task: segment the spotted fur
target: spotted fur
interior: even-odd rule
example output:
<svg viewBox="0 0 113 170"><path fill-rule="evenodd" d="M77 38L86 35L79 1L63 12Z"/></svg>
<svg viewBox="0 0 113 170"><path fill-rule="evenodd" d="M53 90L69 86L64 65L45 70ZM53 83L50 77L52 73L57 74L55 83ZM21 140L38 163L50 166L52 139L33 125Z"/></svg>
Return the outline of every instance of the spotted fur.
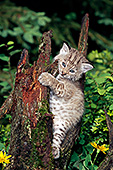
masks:
<svg viewBox="0 0 113 170"><path fill-rule="evenodd" d="M47 86L51 89L50 96L50 110L53 114L53 137L52 146L53 150L52 152L55 159L58 159L60 156L60 148L63 141L69 129L77 124L80 120L83 114L84 110L84 95L81 88L78 80L81 78L82 74L92 69L93 67L89 62L83 55L79 53L79 51L73 48L69 48L64 42L62 49L61 47L60 53L53 59L58 61L59 75L55 78L50 74L46 72L42 73L39 77L39 80L42 85Z"/></svg>

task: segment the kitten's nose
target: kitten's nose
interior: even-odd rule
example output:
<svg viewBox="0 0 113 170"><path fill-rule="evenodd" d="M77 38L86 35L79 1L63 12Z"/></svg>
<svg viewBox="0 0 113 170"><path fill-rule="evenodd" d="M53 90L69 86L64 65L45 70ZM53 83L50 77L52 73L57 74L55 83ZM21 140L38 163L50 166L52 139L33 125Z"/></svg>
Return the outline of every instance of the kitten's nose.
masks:
<svg viewBox="0 0 113 170"><path fill-rule="evenodd" d="M67 73L62 71L62 75L67 75L65 74Z"/></svg>

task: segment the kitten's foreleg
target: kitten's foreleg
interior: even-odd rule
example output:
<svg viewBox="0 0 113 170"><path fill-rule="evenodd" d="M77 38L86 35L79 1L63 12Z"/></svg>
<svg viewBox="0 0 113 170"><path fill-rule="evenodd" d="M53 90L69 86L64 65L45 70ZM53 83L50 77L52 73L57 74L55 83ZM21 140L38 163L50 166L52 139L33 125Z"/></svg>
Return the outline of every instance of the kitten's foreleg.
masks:
<svg viewBox="0 0 113 170"><path fill-rule="evenodd" d="M63 97L65 91L64 88L64 84L59 82L56 78L49 73L47 72L43 72L39 77L38 79L41 84L45 86L49 86L52 91L59 97Z"/></svg>

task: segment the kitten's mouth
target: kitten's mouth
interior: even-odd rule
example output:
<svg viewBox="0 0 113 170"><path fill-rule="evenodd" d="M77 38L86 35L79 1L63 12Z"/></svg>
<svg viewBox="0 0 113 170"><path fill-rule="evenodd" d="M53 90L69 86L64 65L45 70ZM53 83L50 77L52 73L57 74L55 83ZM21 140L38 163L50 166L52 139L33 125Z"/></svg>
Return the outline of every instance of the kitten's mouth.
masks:
<svg viewBox="0 0 113 170"><path fill-rule="evenodd" d="M65 74L67 73L64 73L60 75L64 76L67 75Z"/></svg>
<svg viewBox="0 0 113 170"><path fill-rule="evenodd" d="M64 72L62 72L61 75L64 76L67 74Z"/></svg>

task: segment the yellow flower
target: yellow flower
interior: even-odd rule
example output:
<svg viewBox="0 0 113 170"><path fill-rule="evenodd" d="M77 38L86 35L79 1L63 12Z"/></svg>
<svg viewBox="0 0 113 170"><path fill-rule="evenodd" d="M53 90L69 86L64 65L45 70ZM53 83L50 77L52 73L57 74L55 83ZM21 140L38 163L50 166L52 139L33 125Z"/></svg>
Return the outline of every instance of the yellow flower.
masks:
<svg viewBox="0 0 113 170"><path fill-rule="evenodd" d="M109 150L109 148L106 148L104 143L102 146L99 146L100 151L101 151L105 154L107 153L103 152Z"/></svg>
<svg viewBox="0 0 113 170"><path fill-rule="evenodd" d="M92 142L90 143L94 148L98 149L98 145L94 142L93 144Z"/></svg>
<svg viewBox="0 0 113 170"><path fill-rule="evenodd" d="M12 155L6 156L6 152L2 153L4 152L0 151L0 163L3 163L1 164L6 163L6 164L10 163L9 159L11 156Z"/></svg>
<svg viewBox="0 0 113 170"><path fill-rule="evenodd" d="M91 143L93 142L89 143L95 148L101 151L105 154L107 154L104 152L110 149L108 148L106 148L104 143L102 146L97 145L95 142Z"/></svg>

